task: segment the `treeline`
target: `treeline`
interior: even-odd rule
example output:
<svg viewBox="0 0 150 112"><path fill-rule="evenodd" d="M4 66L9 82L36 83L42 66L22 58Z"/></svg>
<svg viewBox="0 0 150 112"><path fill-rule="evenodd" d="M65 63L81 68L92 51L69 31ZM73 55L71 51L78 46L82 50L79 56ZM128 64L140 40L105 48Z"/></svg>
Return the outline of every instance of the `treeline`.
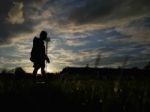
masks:
<svg viewBox="0 0 150 112"><path fill-rule="evenodd" d="M93 79L143 79L150 78L150 71L149 69L145 69L131 68L127 69L119 68L95 68L83 67L77 68L79 67L66 67L68 68L64 68L62 72L59 74L61 74L63 78L70 79L90 79L88 78Z"/></svg>
<svg viewBox="0 0 150 112"><path fill-rule="evenodd" d="M66 67L59 73L47 73L46 76L47 79L105 79L120 79L118 80L125 79L145 79L150 78L150 69L145 69L131 68L127 69L119 68L100 68L82 67ZM1 72L0 77L5 77L19 79L23 78L24 79L29 78L34 79L33 75L31 73L27 73L20 67L19 67L15 69L13 73L10 73L6 71L5 70ZM37 78L44 78L40 75L38 75Z"/></svg>

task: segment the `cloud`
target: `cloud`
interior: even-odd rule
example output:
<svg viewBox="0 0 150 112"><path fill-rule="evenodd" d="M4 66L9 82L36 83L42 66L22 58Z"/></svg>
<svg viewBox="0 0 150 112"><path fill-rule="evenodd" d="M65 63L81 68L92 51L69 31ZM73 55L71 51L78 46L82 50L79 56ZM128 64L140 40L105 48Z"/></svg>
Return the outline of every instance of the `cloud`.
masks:
<svg viewBox="0 0 150 112"><path fill-rule="evenodd" d="M26 56L24 55L31 56L28 54L30 54L32 47L32 45L30 45L31 41L30 44L27 40L26 42L22 42L18 43L15 44L15 48L19 55L20 56L21 55ZM27 42L28 42L28 43L27 44Z"/></svg>
<svg viewBox="0 0 150 112"><path fill-rule="evenodd" d="M96 20L100 17L106 16L111 13L114 8L116 8L113 6L117 5L115 1L116 0L108 0L110 1L104 0L87 0L85 4L85 5L82 6L76 9L73 9L75 10L71 13L70 18L72 20L76 22L81 24L83 23L92 22Z"/></svg>
<svg viewBox="0 0 150 112"><path fill-rule="evenodd" d="M143 59L148 60L149 54L149 33L150 21L149 17L150 1L148 0L82 0L19 0L15 0L15 3L12 0L2 1L0 5L0 24L1 28L0 39L0 56L5 58L6 61L8 58L13 59L6 64L4 60L3 64L6 66L14 65L16 63L23 66L27 69L31 69L33 64L28 61L20 62L16 61L13 63L14 56L20 60L29 59L29 53L32 46L32 40L34 36L39 36L40 30L46 30L53 41L50 43L49 54L51 61L49 67L53 67L53 69L62 68L66 66L84 66L88 63L93 66L97 55L99 52L102 58L101 62L101 66L119 66L121 63L125 55L130 55L133 57L137 55L136 60L132 62L135 64L139 56ZM0 60L1 61L4 59L2 58ZM6 48L1 48L2 46Z"/></svg>
<svg viewBox="0 0 150 112"><path fill-rule="evenodd" d="M130 22L128 21L132 18L137 19L134 17L139 16L143 17L145 15L149 15L149 4L150 4L148 0L125 0L127 1L119 0L85 0L87 1L73 0L69 1L63 0L53 1L55 0L16 0L16 2L12 2L11 0L8 0L8 3L4 2L0 5L2 10L0 15L1 19L0 24L3 28L0 35L0 41L1 45L4 44L11 44L10 39L13 38L18 37L19 34L24 33L39 32L39 30L44 29L50 30L57 34L76 33L74 32L87 33L92 30L110 28L114 26L118 28L120 24L124 24ZM7 18L11 24L7 23L3 20L5 19ZM17 11L18 10L15 9L19 9L18 12L20 13L13 13ZM12 8L12 3L14 3L13 7ZM139 9L141 10L136 10Z"/></svg>
<svg viewBox="0 0 150 112"><path fill-rule="evenodd" d="M49 55L50 55L52 62L52 66L53 64L57 65L61 65L62 67L69 66L87 66L85 65L90 64L92 67L95 63L95 61L98 54L102 55L103 58L109 58L113 55L111 54L114 54L113 50L108 48L96 48L90 49L84 48L86 49L77 50L79 51L69 50L63 49L55 50L51 51Z"/></svg>
<svg viewBox="0 0 150 112"><path fill-rule="evenodd" d="M118 31L125 35L131 36L130 37L131 42L132 41L139 42L149 43L150 41L149 34L150 36L150 29L149 31L150 25L150 17L146 17L142 18L131 21L127 24L121 27L118 27L117 30Z"/></svg>
<svg viewBox="0 0 150 112"><path fill-rule="evenodd" d="M78 47L79 46L83 46L87 44L89 42L84 40L83 42L81 39L67 39L66 42L67 45L70 46Z"/></svg>
<svg viewBox="0 0 150 112"><path fill-rule="evenodd" d="M8 17L5 19L12 24L22 24L25 20L23 16L23 8L24 6L22 2L13 2L13 6L8 13Z"/></svg>
<svg viewBox="0 0 150 112"><path fill-rule="evenodd" d="M36 31L34 31L34 26L40 23L40 21L32 21L32 19L30 19L30 15L32 15L31 11L27 10L29 9L33 9L33 5L36 3L39 4L40 2L41 1L41 6L44 0L33 1L31 0L32 1L23 0L25 1L20 0L16 0L16 2L12 2L12 0L8 0L7 2L3 1L0 5L0 22L0 26L2 27L0 35L0 47L3 47L12 46L14 41L13 42L13 38L16 42L16 40L20 41L20 38L24 38L21 36L24 34L29 35L30 32L32 34L33 32L36 33Z"/></svg>

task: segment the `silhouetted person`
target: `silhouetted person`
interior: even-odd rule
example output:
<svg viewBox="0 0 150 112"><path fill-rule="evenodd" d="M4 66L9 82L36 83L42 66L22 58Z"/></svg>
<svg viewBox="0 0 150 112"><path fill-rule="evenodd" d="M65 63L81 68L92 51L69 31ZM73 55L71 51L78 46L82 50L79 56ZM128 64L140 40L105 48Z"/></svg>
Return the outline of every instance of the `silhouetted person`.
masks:
<svg viewBox="0 0 150 112"><path fill-rule="evenodd" d="M35 76L36 78L37 72L41 67L41 72L44 77L45 75L45 69L44 71L45 67L45 62L46 60L49 64L50 61L45 51L44 39L45 41L47 38L47 32L43 31L41 31L40 36L39 38L35 37L34 36L33 43L33 47L31 52L31 56L30 60L32 61L34 65L33 66L34 68L33 72L33 76Z"/></svg>

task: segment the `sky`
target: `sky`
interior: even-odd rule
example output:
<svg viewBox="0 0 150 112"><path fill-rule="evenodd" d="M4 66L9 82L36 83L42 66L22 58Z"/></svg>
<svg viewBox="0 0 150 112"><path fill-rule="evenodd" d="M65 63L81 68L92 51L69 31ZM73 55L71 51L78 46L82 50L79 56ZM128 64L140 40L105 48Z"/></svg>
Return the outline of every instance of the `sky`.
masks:
<svg viewBox="0 0 150 112"><path fill-rule="evenodd" d="M61 71L64 67L83 67L87 65L87 63L89 67L94 67L98 56L100 57L100 62L96 65L99 67L114 67L114 68L122 66L126 59L125 66L130 68L135 67L143 68L150 60L150 0L1 0L0 3L0 69L13 69L17 67L21 67L27 72L32 72L33 68L33 64L30 60L30 54L32 47L33 38L36 36L39 37L40 32L44 30L48 32L48 37L52 38L50 43L49 41L48 56L51 62L47 67L48 72L57 72Z"/></svg>

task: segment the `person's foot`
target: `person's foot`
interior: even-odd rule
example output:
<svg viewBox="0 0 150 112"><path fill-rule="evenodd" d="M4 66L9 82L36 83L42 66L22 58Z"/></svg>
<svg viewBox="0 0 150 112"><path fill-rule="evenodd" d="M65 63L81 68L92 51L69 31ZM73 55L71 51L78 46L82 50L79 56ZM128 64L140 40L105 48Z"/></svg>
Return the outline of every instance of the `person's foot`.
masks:
<svg viewBox="0 0 150 112"><path fill-rule="evenodd" d="M47 75L43 75L43 79L46 83L47 81Z"/></svg>
<svg viewBox="0 0 150 112"><path fill-rule="evenodd" d="M37 79L36 75L33 75L32 79L35 81Z"/></svg>

